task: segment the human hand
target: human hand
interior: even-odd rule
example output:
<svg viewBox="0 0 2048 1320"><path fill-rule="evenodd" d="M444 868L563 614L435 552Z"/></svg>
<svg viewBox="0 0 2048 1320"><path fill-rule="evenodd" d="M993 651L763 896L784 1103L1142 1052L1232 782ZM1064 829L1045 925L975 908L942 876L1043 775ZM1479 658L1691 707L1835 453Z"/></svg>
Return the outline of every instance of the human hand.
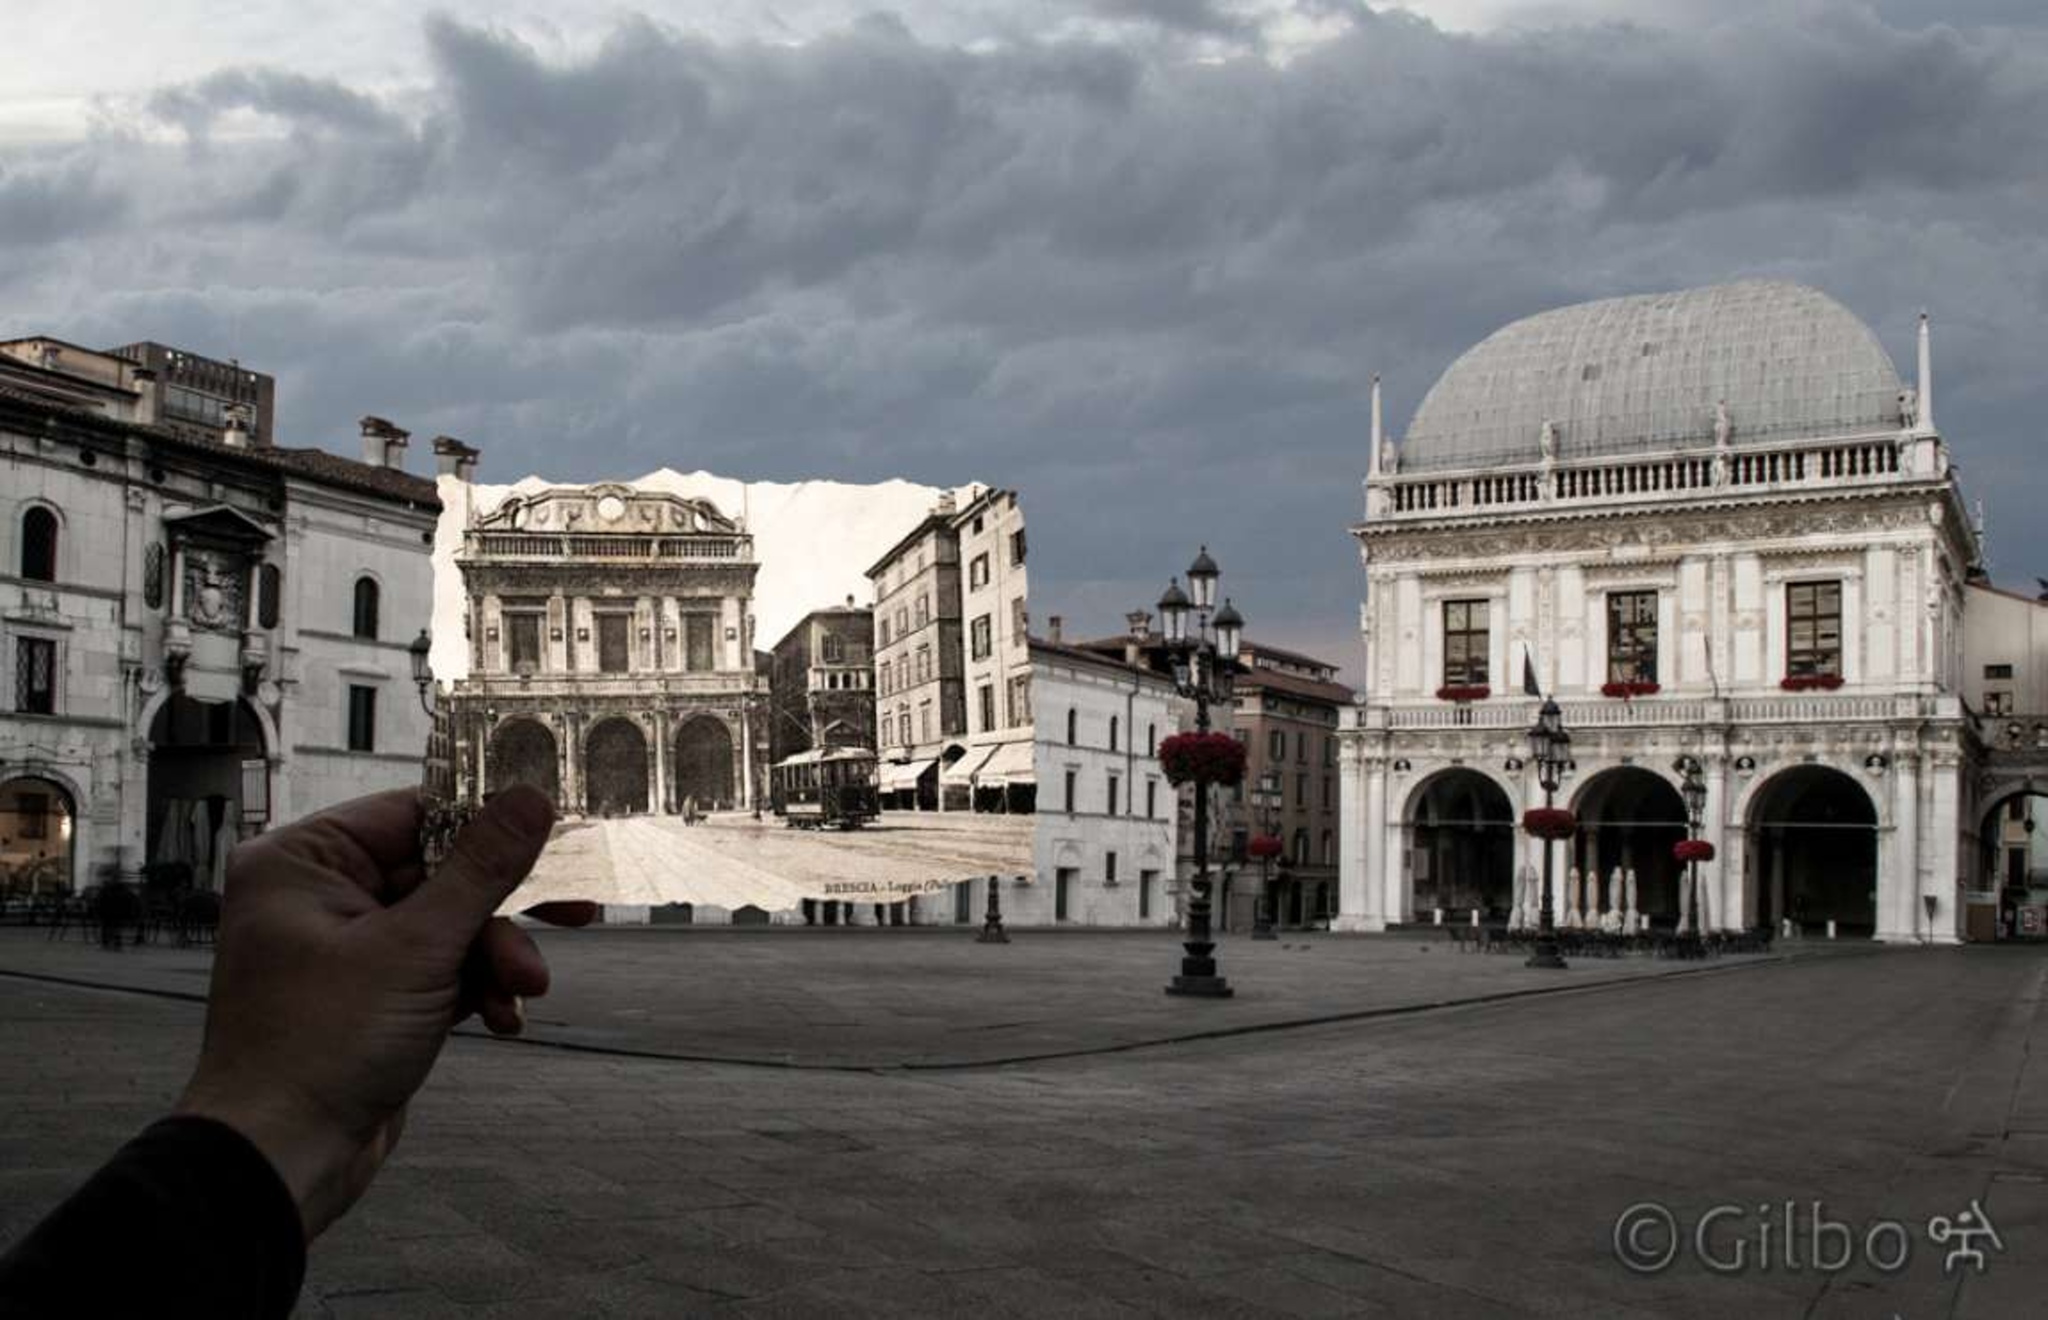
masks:
<svg viewBox="0 0 2048 1320"><path fill-rule="evenodd" d="M494 796L457 837L448 859L428 878L419 855L420 800L406 788L360 798L243 843L231 853L202 1051L178 1112L212 1117L241 1131L271 1160L295 1198L309 1243L356 1201L395 1145L403 1126L406 1104L426 1079L452 1027L475 1011L495 1034L514 1034L523 1024L522 999L547 992L548 966L530 937L510 920L493 915L524 880L548 839L555 815L544 794L519 786ZM547 904L533 913L561 924L584 924L595 916L594 904Z"/></svg>

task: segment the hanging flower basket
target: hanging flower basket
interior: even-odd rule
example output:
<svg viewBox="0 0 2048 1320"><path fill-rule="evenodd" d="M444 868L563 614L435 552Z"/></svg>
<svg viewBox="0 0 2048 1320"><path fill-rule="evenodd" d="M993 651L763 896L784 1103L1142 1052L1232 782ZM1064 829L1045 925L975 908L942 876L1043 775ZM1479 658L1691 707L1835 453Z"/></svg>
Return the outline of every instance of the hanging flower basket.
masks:
<svg viewBox="0 0 2048 1320"><path fill-rule="evenodd" d="M1440 700L1459 703L1487 699L1490 695L1490 686L1485 684L1475 685L1449 685L1439 688L1435 695Z"/></svg>
<svg viewBox="0 0 2048 1320"><path fill-rule="evenodd" d="M1284 850L1283 840L1277 835L1266 834L1253 837L1247 845L1247 853L1254 860L1266 860L1280 857Z"/></svg>
<svg viewBox="0 0 2048 1320"><path fill-rule="evenodd" d="M1571 811L1561 808L1533 808L1524 812L1523 827L1531 836L1548 840L1570 839L1576 832L1576 819Z"/></svg>
<svg viewBox="0 0 2048 1320"><path fill-rule="evenodd" d="M1245 748L1234 736L1214 732L1173 735L1162 741L1159 748L1159 759L1169 782L1175 785L1190 783L1232 786L1242 780L1246 761Z"/></svg>
<svg viewBox="0 0 2048 1320"><path fill-rule="evenodd" d="M1711 841L1700 839L1686 839L1675 842L1673 849L1674 858L1681 864L1696 862L1712 862L1715 857L1715 850Z"/></svg>
<svg viewBox="0 0 2048 1320"><path fill-rule="evenodd" d="M1603 696L1628 700L1642 696L1654 695L1660 691L1660 685L1654 681L1614 681L1603 684L1601 691Z"/></svg>
<svg viewBox="0 0 2048 1320"><path fill-rule="evenodd" d="M1789 675L1782 679L1780 685L1781 689L1790 692L1817 690L1833 691L1843 686L1844 680L1840 674L1806 674L1804 675Z"/></svg>

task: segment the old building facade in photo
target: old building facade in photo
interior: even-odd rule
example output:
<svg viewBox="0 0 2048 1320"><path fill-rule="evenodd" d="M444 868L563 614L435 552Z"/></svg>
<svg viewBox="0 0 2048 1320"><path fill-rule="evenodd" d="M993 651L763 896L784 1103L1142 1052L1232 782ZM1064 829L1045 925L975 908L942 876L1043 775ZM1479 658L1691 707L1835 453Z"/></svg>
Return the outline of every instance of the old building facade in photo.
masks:
<svg viewBox="0 0 2048 1320"><path fill-rule="evenodd" d="M1599 877L1583 908L1613 907L1613 876L1637 872L1641 909L1668 928L1680 902L1673 844L1688 833L1678 758L1695 757L1708 790L1700 832L1717 854L1700 868L1709 927L1794 926L1895 941L1953 942L1984 922L1988 825L2039 773L2024 717L2009 749L1987 736L1988 673L2038 673L2043 660L2031 601L1987 618L1978 544L1935 416L1928 327L1920 322L1917 378L1909 387L1870 328L1825 294L1789 283L1754 281L1563 308L1509 324L1455 361L1426 396L1400 445L1381 434L1377 384L1364 520L1355 530L1365 568L1363 690L1343 729L1340 927L1373 930L1446 912L1508 915L1522 868L1540 868L1542 850L1518 826L1524 809L1543 804L1525 739L1538 702L1522 694L1525 663L1562 706L1574 763L1556 796L1580 821L1577 837L1554 854L1559 877ZM2048 697L2014 694L2013 703L2048 710Z"/></svg>
<svg viewBox="0 0 2048 1320"><path fill-rule="evenodd" d="M875 748L873 609L854 605L850 596L843 606L811 611L771 647L769 741L771 764L812 748Z"/></svg>
<svg viewBox="0 0 2048 1320"><path fill-rule="evenodd" d="M959 535L954 523L956 499L947 492L926 516L866 571L874 587L875 702L881 789L885 808L940 809L944 804L940 774L966 755L966 703L962 638Z"/></svg>
<svg viewBox="0 0 2048 1320"><path fill-rule="evenodd" d="M981 810L1030 812L1036 795L1033 756L1032 656L1030 651L1025 523L1016 491L991 489L969 503L952 520L959 547L966 741L966 755L942 770L942 787L948 790L949 804Z"/></svg>
<svg viewBox="0 0 2048 1320"><path fill-rule="evenodd" d="M749 532L709 502L603 484L516 493L470 515L457 563L464 584L470 663L449 696L462 790L471 799L522 781L547 791L564 813L605 816L753 808L762 792L768 697L753 647L751 610L757 565Z"/></svg>
<svg viewBox="0 0 2048 1320"><path fill-rule="evenodd" d="M116 875L134 882L152 862L187 868L192 884L218 886L227 846L244 834L370 791L417 782L429 720L415 684L409 648L430 620L432 535L440 506L431 480L404 471L405 433L380 422L368 462L279 444L254 430L256 402L271 399L268 377L180 350L162 349L182 392L172 396L138 350L98 351L40 336L0 343L0 724L0 885L75 889Z"/></svg>

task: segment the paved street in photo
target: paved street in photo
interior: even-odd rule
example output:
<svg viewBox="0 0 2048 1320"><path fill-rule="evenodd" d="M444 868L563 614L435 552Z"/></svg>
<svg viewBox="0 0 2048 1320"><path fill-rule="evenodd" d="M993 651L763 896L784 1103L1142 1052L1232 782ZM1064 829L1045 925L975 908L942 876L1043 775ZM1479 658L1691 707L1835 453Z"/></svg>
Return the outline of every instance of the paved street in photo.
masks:
<svg viewBox="0 0 2048 1320"><path fill-rule="evenodd" d="M894 898L972 878L1031 873L1032 817L968 812L893 812L857 830L793 829L774 816L735 812L710 815L689 827L677 816L650 816L564 821L518 897L521 905L553 899L586 899L625 906L688 903L731 910L750 904L774 913L794 910L807 898L839 897L849 901L877 901L888 895L866 896L861 887L896 888Z"/></svg>
<svg viewBox="0 0 2048 1320"><path fill-rule="evenodd" d="M1177 946L1154 936L1021 932L1011 946L976 946L964 932L860 930L545 932L562 991L532 1007L544 1045L460 1037L414 1106L403 1149L361 1206L314 1249L301 1316L1199 1315L2012 1317L2035 1313L2048 1276L2048 959L2023 950L1822 948L1747 962L1579 964L1554 978L1572 990L1430 1009L1419 1006L1530 986L1520 963L1417 940L1315 936L1222 945L1239 999L1201 1004L1160 994ZM205 953L152 947L116 954L17 930L1 933L0 1029L12 1064L0 1085L0 1237L18 1233L175 1095L198 1041L204 984ZM1789 1200L1857 1229L1894 1219L1911 1232L1911 1258L1896 1277L1861 1264L1840 1273L1754 1267L1761 1207ZM1716 1251L1746 1237L1752 1268L1721 1276L1682 1254L1664 1273L1633 1274L1613 1254L1616 1216L1644 1201L1665 1206L1682 1233L1718 1203L1748 1209L1718 1222ZM1983 1273L1946 1277L1926 1226L1978 1203L2003 1237ZM122 981L166 995L89 989L21 975ZM1287 1027L1344 1008L1383 1016ZM653 1057L714 1049L749 1064ZM1030 1043L1067 1056L1011 1063ZM977 1031L1006 1043L978 1056Z"/></svg>

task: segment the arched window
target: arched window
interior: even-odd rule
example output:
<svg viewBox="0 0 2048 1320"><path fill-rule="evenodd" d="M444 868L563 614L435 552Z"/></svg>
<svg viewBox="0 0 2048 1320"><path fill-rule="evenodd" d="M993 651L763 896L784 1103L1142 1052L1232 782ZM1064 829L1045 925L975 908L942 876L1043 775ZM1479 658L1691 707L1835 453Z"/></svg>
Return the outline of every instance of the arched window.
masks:
<svg viewBox="0 0 2048 1320"><path fill-rule="evenodd" d="M21 526L21 556L20 573L23 578L35 581L54 582L56 578L58 539L58 520L50 509L34 505L23 514Z"/></svg>
<svg viewBox="0 0 2048 1320"><path fill-rule="evenodd" d="M1335 864L1334 851L1334 841L1332 831L1326 829L1321 832L1321 864L1326 867Z"/></svg>
<svg viewBox="0 0 2048 1320"><path fill-rule="evenodd" d="M281 588L281 570L274 563L266 563L260 566L258 578L258 624L264 628L273 628L277 626L280 610Z"/></svg>
<svg viewBox="0 0 2048 1320"><path fill-rule="evenodd" d="M1075 745L1077 741L1077 710L1071 707L1067 713L1066 741L1070 745Z"/></svg>
<svg viewBox="0 0 2048 1320"><path fill-rule="evenodd" d="M1309 834L1305 828L1298 828L1293 835L1292 864L1296 866L1304 866L1310 864L1309 849Z"/></svg>
<svg viewBox="0 0 2048 1320"><path fill-rule="evenodd" d="M354 589L353 606L353 636L373 640L378 636L380 591L377 583L369 576L357 578Z"/></svg>
<svg viewBox="0 0 2048 1320"><path fill-rule="evenodd" d="M1148 724L1147 747L1147 756L1157 757L1157 734L1156 723Z"/></svg>
<svg viewBox="0 0 2048 1320"><path fill-rule="evenodd" d="M1119 717L1112 716L1109 725L1109 735L1108 750L1113 751L1118 750L1120 723Z"/></svg>

